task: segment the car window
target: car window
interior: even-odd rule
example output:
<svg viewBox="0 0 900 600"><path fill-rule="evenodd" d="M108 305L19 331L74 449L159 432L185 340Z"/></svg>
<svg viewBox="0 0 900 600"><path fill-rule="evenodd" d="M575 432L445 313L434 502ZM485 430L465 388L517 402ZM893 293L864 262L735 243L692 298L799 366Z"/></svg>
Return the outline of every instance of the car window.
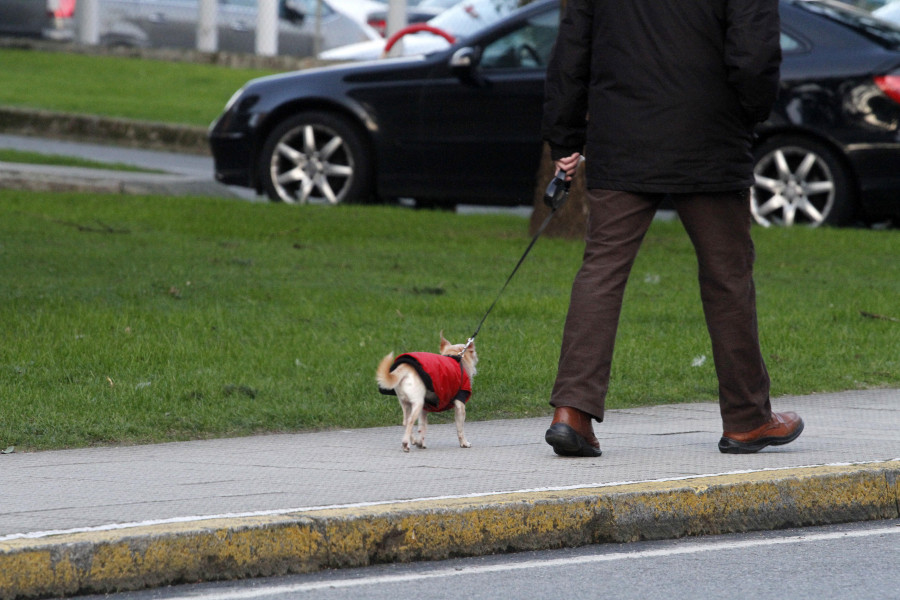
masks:
<svg viewBox="0 0 900 600"><path fill-rule="evenodd" d="M298 11L305 16L315 16L318 9L318 0L279 0L279 13L283 18L285 15L285 7L291 8ZM239 6L256 11L259 0L220 0L220 3L224 5ZM321 4L321 13L322 17L329 16L334 13L333 9L324 1Z"/></svg>
<svg viewBox="0 0 900 600"><path fill-rule="evenodd" d="M318 10L321 10L321 17L333 15L334 11L329 4L324 1L320 3L316 0L283 0L287 5L307 16L315 16Z"/></svg>
<svg viewBox="0 0 900 600"><path fill-rule="evenodd" d="M484 47L480 64L483 69L544 68L546 68L558 30L559 14L558 8L535 16L526 21L521 27L493 41Z"/></svg>
<svg viewBox="0 0 900 600"><path fill-rule="evenodd" d="M805 45L796 38L785 32L782 32L780 38L780 44L783 53L794 53L799 52L805 49Z"/></svg>

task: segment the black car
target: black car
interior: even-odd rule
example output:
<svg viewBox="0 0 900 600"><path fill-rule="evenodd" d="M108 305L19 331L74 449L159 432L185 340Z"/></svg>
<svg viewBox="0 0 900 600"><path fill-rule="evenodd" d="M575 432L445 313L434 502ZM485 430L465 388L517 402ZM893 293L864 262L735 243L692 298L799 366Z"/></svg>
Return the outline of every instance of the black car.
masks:
<svg viewBox="0 0 900 600"><path fill-rule="evenodd" d="M429 55L336 66L252 80L233 96L222 115L211 125L210 140L218 181L265 191L272 200L288 202L360 202L408 197L427 205L480 204L531 204L542 147L539 133L545 68L558 26L559 0L537 0L447 49ZM781 94L770 119L758 128L756 178L751 208L761 224L839 224L860 220L900 219L900 30L863 12L829 0L781 0L783 60Z"/></svg>

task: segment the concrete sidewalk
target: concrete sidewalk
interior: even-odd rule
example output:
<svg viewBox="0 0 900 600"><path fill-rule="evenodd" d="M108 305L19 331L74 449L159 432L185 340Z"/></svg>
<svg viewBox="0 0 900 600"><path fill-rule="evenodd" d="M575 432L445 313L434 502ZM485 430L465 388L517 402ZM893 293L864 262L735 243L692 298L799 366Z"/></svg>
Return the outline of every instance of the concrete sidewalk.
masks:
<svg viewBox="0 0 900 600"><path fill-rule="evenodd" d="M458 448L453 424L431 426L427 449L400 452L401 426L126 447L0 455L0 599L123 590L179 582L282 574L394 561L409 561L570 546L609 541L629 541L898 517L900 497L900 390L869 390L776 399L774 409L799 411L807 424L803 435L792 444L751 455L722 455L716 448L721 429L717 405L705 403L610 411L605 423L596 426L604 454L597 459L556 457L542 439L548 419L469 422L466 432L473 448Z"/></svg>

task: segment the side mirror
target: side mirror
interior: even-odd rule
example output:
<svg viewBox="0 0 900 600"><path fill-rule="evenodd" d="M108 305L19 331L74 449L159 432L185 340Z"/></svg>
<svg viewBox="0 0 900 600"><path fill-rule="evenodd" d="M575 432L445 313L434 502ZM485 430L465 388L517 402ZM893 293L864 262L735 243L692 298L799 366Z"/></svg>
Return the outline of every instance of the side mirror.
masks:
<svg viewBox="0 0 900 600"><path fill-rule="evenodd" d="M480 53L476 48L470 47L463 47L455 51L451 57L449 63L449 68L452 74L464 81L480 86L485 86L489 83L482 75L479 68L480 58Z"/></svg>

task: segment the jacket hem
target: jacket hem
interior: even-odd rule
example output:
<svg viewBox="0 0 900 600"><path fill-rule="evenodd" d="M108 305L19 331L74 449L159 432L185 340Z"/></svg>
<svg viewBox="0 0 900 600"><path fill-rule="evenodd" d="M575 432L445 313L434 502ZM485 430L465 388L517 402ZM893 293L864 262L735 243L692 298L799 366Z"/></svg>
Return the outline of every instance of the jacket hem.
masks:
<svg viewBox="0 0 900 600"><path fill-rule="evenodd" d="M713 193L742 191L751 187L754 183L753 178L740 182L728 182L706 183L693 182L684 184L668 183L640 183L615 181L586 177L587 189L599 189L637 193L666 194Z"/></svg>

